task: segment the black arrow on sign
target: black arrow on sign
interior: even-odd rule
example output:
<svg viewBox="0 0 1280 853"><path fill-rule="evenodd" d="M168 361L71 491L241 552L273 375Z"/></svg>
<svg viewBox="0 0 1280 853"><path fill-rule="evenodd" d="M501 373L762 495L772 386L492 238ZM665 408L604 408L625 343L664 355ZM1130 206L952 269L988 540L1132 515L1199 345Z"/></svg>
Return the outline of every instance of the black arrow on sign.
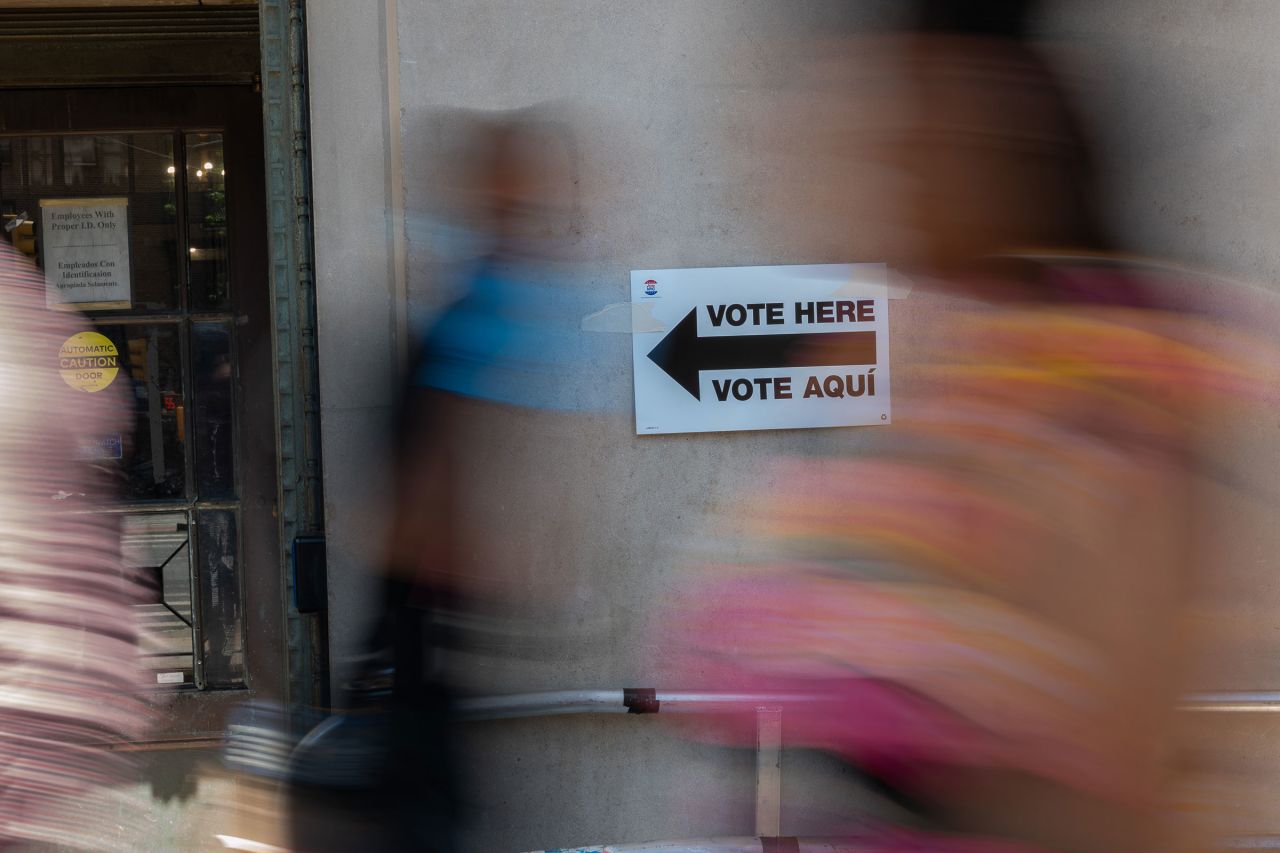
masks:
<svg viewBox="0 0 1280 853"><path fill-rule="evenodd" d="M697 309L693 308L648 354L648 358L696 398L700 400L700 370L712 370L849 365L871 365L876 363L876 333L871 331L814 333L790 333L699 337L697 325Z"/></svg>

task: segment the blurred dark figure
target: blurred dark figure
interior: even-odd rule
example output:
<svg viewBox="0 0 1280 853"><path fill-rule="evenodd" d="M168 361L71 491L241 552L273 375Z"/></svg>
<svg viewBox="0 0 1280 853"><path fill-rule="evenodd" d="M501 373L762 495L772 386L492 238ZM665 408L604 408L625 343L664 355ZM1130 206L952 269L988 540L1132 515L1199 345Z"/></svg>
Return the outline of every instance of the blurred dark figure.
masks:
<svg viewBox="0 0 1280 853"><path fill-rule="evenodd" d="M1039 4L1036 0L927 0L920 4L916 16L915 29L920 32L937 32L997 37L1018 40L1026 37L1029 20Z"/></svg>
<svg viewBox="0 0 1280 853"><path fill-rule="evenodd" d="M142 600L136 577L127 576L120 560L117 515L87 512L112 498L110 476L95 463L94 444L126 431L122 401L111 387L91 394L73 387L60 376L60 346L87 326L80 315L46 309L43 276L0 235L0 849L20 842L95 851L132 843L137 812L117 790L136 776L126 754L116 749L141 736L148 720L137 664L137 628L132 605Z"/></svg>
<svg viewBox="0 0 1280 853"><path fill-rule="evenodd" d="M561 290L545 274L561 253L550 232L563 211L564 151L547 124L527 113L491 117L467 115L466 142L440 190L446 210L433 249L449 257L461 282L462 295L442 312L412 354L402 396L395 439L395 516L385 558L380 615L369 643L369 665L348 692L348 744L373 759L344 785L334 785L335 751L309 747L317 783L298 786L304 806L296 811L294 846L303 851L350 849L353 843L380 850L453 851L459 845L461 765L457 734L451 721L451 699L460 687L449 660L480 636L505 629L502 602L518 597L500 568L492 574L468 561L477 532L459 518L467 460L487 450L474 442L474 425L495 419L498 407L507 411L562 407L565 371L580 364L577 331L566 326L579 316L560 309ZM317 818L315 804L330 802L354 818L344 826ZM321 764L331 766L327 783Z"/></svg>

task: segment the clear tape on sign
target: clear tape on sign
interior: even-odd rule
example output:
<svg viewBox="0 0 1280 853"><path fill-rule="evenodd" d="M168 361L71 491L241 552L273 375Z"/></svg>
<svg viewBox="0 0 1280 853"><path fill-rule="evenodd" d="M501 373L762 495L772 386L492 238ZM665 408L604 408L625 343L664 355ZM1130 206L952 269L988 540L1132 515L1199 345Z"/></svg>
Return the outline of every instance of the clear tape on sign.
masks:
<svg viewBox="0 0 1280 853"><path fill-rule="evenodd" d="M633 333L666 332L668 327L653 317L649 306L631 303L614 303L583 317L581 321L582 331L620 333L629 334Z"/></svg>

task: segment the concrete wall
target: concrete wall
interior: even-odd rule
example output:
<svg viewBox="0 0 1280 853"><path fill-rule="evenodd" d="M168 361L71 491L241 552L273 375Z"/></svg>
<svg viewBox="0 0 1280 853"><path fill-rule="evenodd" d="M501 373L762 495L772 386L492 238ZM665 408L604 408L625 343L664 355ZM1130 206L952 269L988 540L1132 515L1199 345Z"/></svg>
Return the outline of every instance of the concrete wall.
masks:
<svg viewBox="0 0 1280 853"><path fill-rule="evenodd" d="M395 207L399 196L395 140L398 110L390 105L393 78L388 77L387 5L377 0L318 0L308 3L308 41L312 131L313 211L318 323L322 433L328 543L331 653L337 684L351 655L359 652L370 606L370 575L384 549L388 499L388 460L385 454L399 372L401 289L397 256L400 228Z"/></svg>
<svg viewBox="0 0 1280 853"><path fill-rule="evenodd" d="M575 258L565 277L585 311L627 301L627 271L636 268L892 260L910 252L914 235L894 201L907 176L886 165L877 146L901 109L892 56L879 34L903 7L893 2L735 0L616 2L608 0L311 0L308 5L332 639L339 657L356 643L368 570L381 540L386 479L374 460L383 447L398 346L398 216L404 214L408 324L422 326L449 297L447 268L431 248L430 221L451 108L494 110L542 104L568 130L578 188L576 213L559 238ZM466 674L480 691L660 684L651 617L699 548L729 560L739 555L732 536L708 541L704 527L716 508L748 488L768 489L752 459L863 442L858 430L636 438L630 408L630 350L627 335L601 332L591 370L602 391L573 412L487 410L463 439L486 451L463 462L476 573L494 572L531 603L513 619L508 647L476 655ZM1272 167L1280 110L1269 92L1280 67L1268 50L1280 13L1271 2L1128 2L1057 4L1043 24L1100 139L1115 231L1136 251L1216 266L1243 277L1275 281L1277 253L1266 236L1280 220ZM598 718L483 724L470 729L470 850L525 850L592 842L751 833L751 755L689 742L653 718ZM792 835L867 797L844 772L813 756L787 756L783 830ZM1224 584L1233 619L1268 626L1277 607L1274 550L1256 537L1236 544L1231 563L1251 567ZM1280 686L1269 630L1256 653L1223 678L1225 687ZM909 348L933 309L913 298L894 303L893 346ZM1232 742L1266 742L1252 729Z"/></svg>

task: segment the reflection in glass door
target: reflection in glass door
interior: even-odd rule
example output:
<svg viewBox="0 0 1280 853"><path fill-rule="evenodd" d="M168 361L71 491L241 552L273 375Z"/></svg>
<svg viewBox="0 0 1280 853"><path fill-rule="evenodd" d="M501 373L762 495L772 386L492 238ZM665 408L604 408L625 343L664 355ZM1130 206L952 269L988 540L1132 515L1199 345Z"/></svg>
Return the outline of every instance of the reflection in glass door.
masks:
<svg viewBox="0 0 1280 853"><path fill-rule="evenodd" d="M151 595L140 607L144 631L142 654L158 689L217 689L244 686L246 666L236 408L238 366L223 132L205 129L191 132L15 135L0 138L0 215L58 288L50 307L79 309L91 317L93 353L104 372L63 377L86 393L119 393L130 413L130 430L101 438L83 451L86 458L114 472L118 500L109 507L74 507L78 511L120 514L124 564L144 577ZM84 352L84 340L66 346L68 357Z"/></svg>

